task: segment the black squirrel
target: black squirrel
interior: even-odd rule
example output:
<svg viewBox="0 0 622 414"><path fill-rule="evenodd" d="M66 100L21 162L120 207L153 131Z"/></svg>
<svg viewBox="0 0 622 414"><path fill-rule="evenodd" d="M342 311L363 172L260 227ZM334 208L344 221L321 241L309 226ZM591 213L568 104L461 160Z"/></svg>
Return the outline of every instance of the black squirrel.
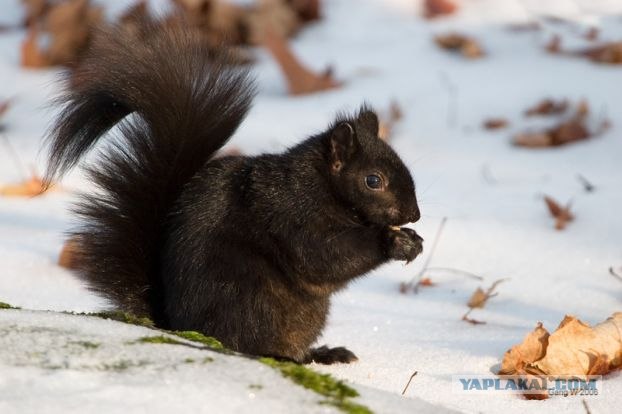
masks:
<svg viewBox="0 0 622 414"><path fill-rule="evenodd" d="M324 132L311 137L283 153L215 158L215 153L228 141L248 112L256 89L247 69L231 66L226 52L215 52L183 28L156 28L139 40L128 38L118 27L98 36L61 97L62 110L49 135L50 156L45 182L56 180L82 158L106 132L116 125L119 138L100 151L99 158L87 167L89 177L99 190L83 196L75 209L83 224L70 235L79 248L74 262L83 281L122 310L153 319L157 326L177 330L196 330L219 339L230 349L254 355L271 356L305 363L313 361L325 363L356 361L356 356L345 348L311 348L325 325L331 294L390 259L412 261L422 250L422 240L413 229L396 227L420 219L412 175L394 151L378 137L378 117L366 105L354 116L340 115Z"/></svg>

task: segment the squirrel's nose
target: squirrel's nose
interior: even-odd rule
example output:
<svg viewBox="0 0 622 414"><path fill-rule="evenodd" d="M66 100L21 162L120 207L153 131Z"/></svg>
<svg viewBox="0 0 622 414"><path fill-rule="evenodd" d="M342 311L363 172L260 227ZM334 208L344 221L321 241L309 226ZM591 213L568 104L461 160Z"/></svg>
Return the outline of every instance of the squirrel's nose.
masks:
<svg viewBox="0 0 622 414"><path fill-rule="evenodd" d="M421 217L420 211L418 207L415 207L410 216L409 217L409 222L413 223L418 221Z"/></svg>

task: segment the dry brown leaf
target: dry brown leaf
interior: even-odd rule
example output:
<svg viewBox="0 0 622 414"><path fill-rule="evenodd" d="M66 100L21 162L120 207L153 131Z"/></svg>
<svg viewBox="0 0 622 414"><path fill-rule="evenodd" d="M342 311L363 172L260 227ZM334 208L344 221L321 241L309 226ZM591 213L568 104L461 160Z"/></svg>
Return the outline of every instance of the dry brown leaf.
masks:
<svg viewBox="0 0 622 414"><path fill-rule="evenodd" d="M596 27L591 27L585 34L585 39L591 41L597 41L600 34L600 30Z"/></svg>
<svg viewBox="0 0 622 414"><path fill-rule="evenodd" d="M609 64L622 64L622 42L612 42L610 43L606 43L602 45L586 49L575 53L575 54L586 57L596 63Z"/></svg>
<svg viewBox="0 0 622 414"><path fill-rule="evenodd" d="M450 0L425 0L424 5L424 17L429 19L441 16L444 16L454 14L458 9L458 7L454 1Z"/></svg>
<svg viewBox="0 0 622 414"><path fill-rule="evenodd" d="M522 343L515 345L505 353L498 375L513 375L522 372L526 364L530 364L544 357L548 344L549 332L543 326L540 321L534 330L526 335Z"/></svg>
<svg viewBox="0 0 622 414"><path fill-rule="evenodd" d="M469 59L475 59L483 57L485 54L482 47L480 45L475 39L458 33L448 33L450 34L439 35L434 38L435 42L440 47L447 50L459 52L465 57Z"/></svg>
<svg viewBox="0 0 622 414"><path fill-rule="evenodd" d="M561 53L561 42L562 44L561 37L558 35L553 35L547 44L546 47L547 52L551 53L552 54L556 54Z"/></svg>
<svg viewBox="0 0 622 414"><path fill-rule="evenodd" d="M226 1L202 0L173 0L181 16L174 15L169 17L169 20L178 20L176 23L183 26L188 25L197 30L197 34L204 37L209 44L215 47L224 43L229 44L245 44L249 42L249 33L247 18L249 8Z"/></svg>
<svg viewBox="0 0 622 414"><path fill-rule="evenodd" d="M614 369L619 368L622 364L622 311L614 314L604 322L592 327L571 316L566 316L557 329L550 337L545 356L532 364L545 373L555 375L603 375Z"/></svg>
<svg viewBox="0 0 622 414"><path fill-rule="evenodd" d="M297 14L299 19L304 23L313 21L321 19L321 0L288 0L288 3Z"/></svg>
<svg viewBox="0 0 622 414"><path fill-rule="evenodd" d="M528 400L545 400L549 397L548 393L544 392L536 392L534 393L527 393L523 394L523 397ZM524 372L520 372L521 377L524 378L527 383L531 383L533 381L539 381L540 375L543 375L539 372L537 372L532 374Z"/></svg>
<svg viewBox="0 0 622 414"><path fill-rule="evenodd" d="M622 64L622 41L603 43L598 45L583 49L571 51L563 51L561 45L561 39L556 34L545 47L551 53L567 56L575 56L589 59L596 63L617 65ZM588 40L593 41L597 40L599 34L598 29L593 28L585 34L585 38Z"/></svg>
<svg viewBox="0 0 622 414"><path fill-rule="evenodd" d="M340 83L334 80L330 68L326 70L323 74L316 74L304 67L295 56L289 47L286 39L281 35L267 27L263 37L264 45L271 53L279 65L287 81L290 95L301 95L339 87Z"/></svg>
<svg viewBox="0 0 622 414"><path fill-rule="evenodd" d="M555 115L562 114L566 112L569 106L569 102L565 99L557 101L553 99L548 98L542 100L532 107L528 108L525 112L525 116L546 115Z"/></svg>
<svg viewBox="0 0 622 414"><path fill-rule="evenodd" d="M378 136L385 141L388 141L391 137L395 124L403 117L403 113L401 107L396 101L391 101L389 108L388 113L382 115L379 124L379 131Z"/></svg>
<svg viewBox="0 0 622 414"><path fill-rule="evenodd" d="M467 304L470 308L483 308L488 300L492 297L498 295L494 291L499 284L507 279L498 279L485 291L479 287L475 291L470 298Z"/></svg>
<svg viewBox="0 0 622 414"><path fill-rule="evenodd" d="M9 109L11 105L11 101L8 99L4 101L0 101L0 132L4 131L5 127L6 126L2 123L2 119L4 115Z"/></svg>
<svg viewBox="0 0 622 414"><path fill-rule="evenodd" d="M44 185L43 181L40 177L33 175L28 179L16 184L12 184L8 185L0 186L0 195L10 197L33 197L38 196L42 194L46 191Z"/></svg>
<svg viewBox="0 0 622 414"><path fill-rule="evenodd" d="M38 15L38 19L30 24L28 36L22 45L22 65L29 67L41 67L53 65L75 65L91 40L93 27L103 21L103 8L90 5L90 0L64 0L62 1L48 2L42 14ZM43 50L39 42L42 35L46 38L47 47Z"/></svg>
<svg viewBox="0 0 622 414"><path fill-rule="evenodd" d="M555 332L549 335L539 322L535 330L526 336L523 342L513 347L505 354L499 375L506 375L514 373L531 372L555 376L568 376L603 375L622 367L622 312L616 312L604 322L592 327L571 316L566 316Z"/></svg>
<svg viewBox="0 0 622 414"><path fill-rule="evenodd" d="M501 129L508 127L509 123L507 119L501 118L492 118L485 120L483 123L483 128L488 130L492 130Z"/></svg>
<svg viewBox="0 0 622 414"><path fill-rule="evenodd" d="M308 22L320 19L321 0L258 0L250 4L245 5L223 0L173 0L183 18L180 24L188 24L197 30L198 35L205 37L210 45L217 47L223 44L236 45L260 45L264 43L264 35L268 29L286 38L298 32L302 26ZM176 20L173 16L169 16L169 20Z"/></svg>
<svg viewBox="0 0 622 414"><path fill-rule="evenodd" d="M68 0L58 4L49 11L46 20L46 27L50 34L50 44L46 51L48 57L52 64L57 65L75 65L78 61L80 56L87 47L91 39L93 27L103 20L103 9L99 7L95 7L90 4L90 0Z"/></svg>
<svg viewBox="0 0 622 414"><path fill-rule="evenodd" d="M553 140L551 136L548 132L524 132L516 135L513 140L513 145L532 148L548 147L553 146Z"/></svg>
<svg viewBox="0 0 622 414"><path fill-rule="evenodd" d="M418 290L419 287L431 287L436 286L436 282L435 284L429 277L426 277L419 280L416 285ZM412 287L412 283L402 282L401 282L399 286L399 289L400 293L405 294L409 292Z"/></svg>
<svg viewBox="0 0 622 414"><path fill-rule="evenodd" d="M492 285L485 291L481 288L479 286L471 296L467 304L469 310L462 316L462 320L475 325L481 324L485 324L486 322L473 319L469 317L470 313L477 308L483 308L489 299L497 295L495 291L496 287L507 279L499 279L492 283Z"/></svg>
<svg viewBox="0 0 622 414"><path fill-rule="evenodd" d="M556 201L552 198L545 195L544 200L552 217L555 219L555 228L558 230L563 230L569 222L574 221L574 216L570 210L571 206L570 201L564 208Z"/></svg>
<svg viewBox="0 0 622 414"><path fill-rule="evenodd" d="M488 299L488 297L484 291L479 287L478 287L474 293L472 295L469 300L467 304L470 308L483 308L485 304Z"/></svg>
<svg viewBox="0 0 622 414"><path fill-rule="evenodd" d="M141 39L149 35L147 27L151 28L156 23L149 12L147 5L146 0L140 0L126 10L119 18L119 24L123 29L127 36L138 39Z"/></svg>
<svg viewBox="0 0 622 414"><path fill-rule="evenodd" d="M79 250L77 241L73 239L68 239L63 246L59 256L58 263L60 266L69 269L77 269L76 260L76 255Z"/></svg>
<svg viewBox="0 0 622 414"><path fill-rule="evenodd" d="M250 43L260 45L264 43L264 37L268 31L276 34L286 39L299 31L302 25L297 13L289 4L282 0L261 0L248 10L245 16L245 20L250 34L248 39Z"/></svg>
<svg viewBox="0 0 622 414"><path fill-rule="evenodd" d="M48 0L21 0L26 10L25 12L25 16L24 26L29 27L44 17L48 10L49 10L50 4Z"/></svg>
<svg viewBox="0 0 622 414"><path fill-rule="evenodd" d="M552 139L552 145L556 146L582 140L589 138L592 134L582 120L578 119L572 119L561 123L556 127L549 131Z"/></svg>
<svg viewBox="0 0 622 414"><path fill-rule="evenodd" d="M435 286L435 283L428 277L424 278L423 278L419 281L418 285L422 287L428 287Z"/></svg>
<svg viewBox="0 0 622 414"><path fill-rule="evenodd" d="M552 335L539 322L534 330L526 336L522 343L514 346L505 353L498 375L545 375L551 377L564 377L583 378L590 375L605 375L614 370L622 368L622 312L616 312L604 322L592 327L571 316L566 316ZM542 399L547 398L547 394L530 394L524 396L529 399Z"/></svg>
<svg viewBox="0 0 622 414"><path fill-rule="evenodd" d="M597 136L607 130L610 126L609 119L602 119L597 129L591 131L586 124L589 116L590 111L588 103L583 100L576 105L574 113L569 117L561 121L556 125L542 131L518 133L513 140L514 145L533 148L557 146L563 145ZM568 105L565 101L556 102L549 99L542 101L537 105L527 110L525 115L549 115L563 113Z"/></svg>
<svg viewBox="0 0 622 414"><path fill-rule="evenodd" d="M28 33L21 46L21 65L24 67L39 68L49 66L50 64L49 60L38 44L39 33L37 29L33 28L28 31Z"/></svg>
<svg viewBox="0 0 622 414"><path fill-rule="evenodd" d="M10 107L11 102L8 99L4 101L0 101L0 118L7 112Z"/></svg>

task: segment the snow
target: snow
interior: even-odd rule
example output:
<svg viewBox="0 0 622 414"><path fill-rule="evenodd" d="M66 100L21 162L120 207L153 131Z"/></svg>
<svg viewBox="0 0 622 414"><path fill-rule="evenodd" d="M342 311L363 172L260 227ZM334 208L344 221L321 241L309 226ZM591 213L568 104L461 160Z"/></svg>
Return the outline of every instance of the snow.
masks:
<svg viewBox="0 0 622 414"><path fill-rule="evenodd" d="M171 335L165 335L188 346L176 344L140 343L141 338L159 336L163 333L152 329L98 318L38 311L5 310L0 312L0 412L13 413L40 413L43 407L49 413L74 413L94 412L111 413L142 412L166 413L183 411L192 412L254 412L263 413L286 412L292 407L299 407L299 412L328 414L340 412L336 408L322 403L323 397L294 384L270 367L246 358L227 355L200 348L196 344ZM429 413L438 412L439 408L421 401L407 401L391 394L360 387L360 402L390 411L415 410Z"/></svg>
<svg viewBox="0 0 622 414"><path fill-rule="evenodd" d="M415 294L399 294L398 285L417 274L425 257L409 265L392 263L357 281L334 298L330 319L320 343L348 346L361 359L356 364L316 368L358 385L399 395L413 372L418 371L402 401L426 401L465 412L586 412L579 398L553 398L547 401L526 401L515 396L487 394L478 398L451 391L452 374L489 375L505 353L540 321L552 331L566 314L572 314L589 323L597 323L621 308L622 284L607 273L610 266L622 266L622 223L618 211L622 201L621 139L622 97L619 90L621 67L595 65L583 59L547 55L543 50L552 33L561 33L565 47L581 47L589 44L579 36L593 25L600 27L603 40L622 39L622 2L613 0L479 0L463 1L458 15L430 22L419 18L418 2L409 0L325 0L325 19L301 32L291 45L306 64L320 71L330 64L345 84L341 89L303 97L287 97L285 81L267 53L258 50L256 71L261 92L252 111L231 144L250 154L281 150L324 128L338 110L353 109L366 100L382 112L394 98L405 112L390 141L415 175L423 217L415 226L429 246L443 217L449 218L430 266L460 269L485 277L481 282L458 274L437 271L426 273L436 284ZM67 210L72 197L67 191L32 199L0 199L0 300L28 309L90 311L104 308L107 303L87 291L70 273L54 264L72 219ZM19 45L24 32L0 33L0 97L15 97L12 109L5 115L6 135L25 167L17 167L8 149L0 148L0 183L17 182L31 165L42 172L41 137L55 110L44 106L55 91L55 72L19 69ZM23 398L18 404L39 404L44 398L60 402L70 394L87 404L88 397L78 397L79 387L91 387L94 408L118 409L121 394L129 406L143 402L150 396L166 396L166 402L207 401L210 386L191 388L181 398L163 383L118 384L114 378L69 370L41 372L39 368L12 367L6 354L0 354L0 381L13 377L11 392L24 396L32 382L43 388L42 400ZM528 121L521 115L525 108L546 97L588 100L597 118L605 112L614 127L598 138L564 147L544 150L520 149L509 145L512 134L547 123L541 120ZM478 61L468 61L438 49L430 39L432 35L456 29L482 41L488 56ZM498 287L499 295L470 316L488 323L474 326L461 321L470 294L479 286L486 287L499 278L510 278ZM603 396L587 400L592 412L613 412L622 402L622 377L617 373L608 375ZM562 232L556 232L541 199L547 193L562 202L571 201L577 219ZM362 399L379 412L407 411L409 407L382 407L387 394L369 392ZM481 130L481 121L495 115L509 119L512 128L495 132ZM544 30L533 32L508 31L507 24L524 22L539 18ZM17 1L2 0L2 24L20 14ZM69 189L89 187L77 171L63 183ZM579 173L596 185L596 192L586 194L576 177ZM42 323L37 314L24 313L12 324ZM448 84L456 85L456 119L450 119L451 101ZM193 372L185 372L170 384L193 384ZM554 23L540 17L554 15L573 20L573 25ZM275 401L264 407L275 409L298 400ZM118 13L127 0L105 2ZM5 312L0 312L0 329L6 326ZM117 328L114 335L123 338L123 329ZM495 181L483 179L485 170ZM222 405L223 410L236 410L234 406Z"/></svg>

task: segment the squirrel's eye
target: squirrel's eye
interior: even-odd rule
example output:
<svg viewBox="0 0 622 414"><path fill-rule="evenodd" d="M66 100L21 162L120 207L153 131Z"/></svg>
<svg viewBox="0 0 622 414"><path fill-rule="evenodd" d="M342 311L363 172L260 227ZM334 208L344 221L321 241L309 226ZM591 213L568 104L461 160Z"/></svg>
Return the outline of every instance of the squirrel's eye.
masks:
<svg viewBox="0 0 622 414"><path fill-rule="evenodd" d="M374 175L370 175L365 178L365 182L368 188L376 190L376 189L380 189L382 186L382 179L378 175L372 174Z"/></svg>

